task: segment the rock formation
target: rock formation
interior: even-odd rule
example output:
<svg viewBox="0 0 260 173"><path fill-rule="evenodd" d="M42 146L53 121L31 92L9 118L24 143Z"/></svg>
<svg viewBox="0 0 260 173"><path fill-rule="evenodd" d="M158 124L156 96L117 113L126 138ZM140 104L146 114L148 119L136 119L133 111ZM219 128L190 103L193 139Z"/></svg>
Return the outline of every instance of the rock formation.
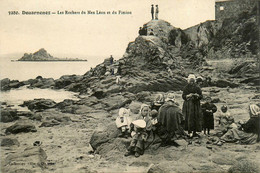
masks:
<svg viewBox="0 0 260 173"><path fill-rule="evenodd" d="M74 59L70 58L58 58L54 57L47 52L44 48L41 48L41 49L34 53L32 54L31 52L30 54L26 53L19 59L17 60L20 61L86 61L88 60L77 59L79 58Z"/></svg>

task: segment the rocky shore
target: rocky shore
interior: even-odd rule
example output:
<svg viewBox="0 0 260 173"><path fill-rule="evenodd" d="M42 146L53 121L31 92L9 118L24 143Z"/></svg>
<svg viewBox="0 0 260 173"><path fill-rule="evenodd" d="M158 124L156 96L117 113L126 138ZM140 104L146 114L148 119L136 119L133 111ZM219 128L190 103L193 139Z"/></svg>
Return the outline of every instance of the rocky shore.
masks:
<svg viewBox="0 0 260 173"><path fill-rule="evenodd" d="M131 139L118 138L118 132L114 123L120 107L130 108L133 117L137 116L141 103L149 103L154 100L155 94L175 91L177 101L181 106L183 102L181 96L183 87L187 84L186 78L189 73L194 73L201 76L205 79L202 85L203 95L211 96L219 109L221 105L227 104L236 122L249 119L248 108L248 103L259 103L259 77L257 73L259 66L257 57L259 53L254 46L257 36L255 18L256 9L245 14L226 20L221 23L217 21L208 21L194 28L183 30L171 26L168 22L161 20L149 22L143 25L147 30L147 35L138 36L134 42L129 43L124 56L113 64L109 64L105 61L81 76L73 75L64 76L56 80L39 76L35 79L24 81L5 79L1 80L1 91L3 92L24 86L31 88L39 88L62 89L79 93L80 100L66 100L57 103L49 99L37 99L25 101L21 106L27 107L30 111L17 111L5 103L1 103L1 168L2 172L150 172L259 172L260 154L260 144L249 145L229 144L218 146L208 143L209 140L217 140L213 137L203 136L199 139L195 139L189 144L184 140L176 140L180 147L161 147L157 144L152 145L144 154L138 158L123 156ZM109 74L105 75L104 67L109 68L121 68L121 78L119 82L116 81L116 75ZM210 34L198 34L199 26L204 27ZM238 34L243 33L243 38L236 40ZM168 72L167 67L171 69L172 75ZM244 31L250 29L249 33Z"/></svg>

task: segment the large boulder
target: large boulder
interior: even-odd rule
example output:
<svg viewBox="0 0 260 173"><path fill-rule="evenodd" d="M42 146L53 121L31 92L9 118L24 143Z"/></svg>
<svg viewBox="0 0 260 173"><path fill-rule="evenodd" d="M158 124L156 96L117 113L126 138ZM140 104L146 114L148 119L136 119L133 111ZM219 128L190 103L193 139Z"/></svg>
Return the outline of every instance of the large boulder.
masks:
<svg viewBox="0 0 260 173"><path fill-rule="evenodd" d="M40 147L29 147L24 150L25 151L10 154L4 159L4 163L2 166L2 171L5 172L42 172L47 166L46 162L47 156L44 150Z"/></svg>
<svg viewBox="0 0 260 173"><path fill-rule="evenodd" d="M119 132L119 130L117 128L115 123L114 122L112 123L108 125L107 125L106 129L104 129L96 130L91 137L90 142L89 142L93 149L96 150L98 149L98 147L105 143L106 143L113 140L118 136Z"/></svg>
<svg viewBox="0 0 260 173"><path fill-rule="evenodd" d="M41 111L43 110L52 108L56 106L56 102L52 101L54 100L48 99L44 99L40 98L42 99L36 99L27 101L23 101L25 102L20 106L27 106L29 110L34 110Z"/></svg>
<svg viewBox="0 0 260 173"><path fill-rule="evenodd" d="M59 78L60 79L55 80L55 88L59 89L64 88L67 86L69 86L71 84L76 83L80 83L83 77L78 75L65 75ZM69 88L71 88L70 86Z"/></svg>
<svg viewBox="0 0 260 173"><path fill-rule="evenodd" d="M212 85L215 86L222 88L230 87L231 88L235 88L239 86L238 84L222 79L218 79L220 80L212 81Z"/></svg>
<svg viewBox="0 0 260 173"><path fill-rule="evenodd" d="M55 86L55 82L53 78L40 78L36 79L30 84L29 88L42 88L40 89L50 88Z"/></svg>
<svg viewBox="0 0 260 173"><path fill-rule="evenodd" d="M256 61L241 61L243 62L239 62L234 65L229 72L229 74L233 74L238 77L242 77L250 75L254 75L257 70L258 72L259 68L259 67Z"/></svg>
<svg viewBox="0 0 260 173"><path fill-rule="evenodd" d="M31 132L35 132L37 131L34 125L33 124L26 121L18 121L18 122L13 125L12 125L6 129L5 133L8 134L13 133L11 134L16 134L24 132L26 133Z"/></svg>
<svg viewBox="0 0 260 173"><path fill-rule="evenodd" d="M11 80L7 78L3 79L1 81L1 91L5 91L9 90L13 88L18 88L25 85L23 82L19 82L18 80Z"/></svg>
<svg viewBox="0 0 260 173"><path fill-rule="evenodd" d="M127 88L127 91L134 93L138 93L144 91L155 91L168 92L169 90L176 91L182 90L187 83L185 79L183 78L177 77L175 78L170 78L172 79L165 78L155 79L150 81L146 81L146 82L140 80L133 85Z"/></svg>
<svg viewBox="0 0 260 173"><path fill-rule="evenodd" d="M19 117L17 114L18 112L16 109L6 108L5 109L1 109L1 111L0 122L4 122L5 123L14 121L20 118Z"/></svg>
<svg viewBox="0 0 260 173"><path fill-rule="evenodd" d="M30 111L18 111L17 114L20 118L20 116L28 117L29 118L34 116L34 113Z"/></svg>
<svg viewBox="0 0 260 173"><path fill-rule="evenodd" d="M1 146L4 147L8 147L16 145L19 146L20 144L17 139L8 138L5 138L1 139Z"/></svg>
<svg viewBox="0 0 260 173"><path fill-rule="evenodd" d="M10 78L9 80L9 78L5 78L1 80L1 91L4 91L9 89Z"/></svg>

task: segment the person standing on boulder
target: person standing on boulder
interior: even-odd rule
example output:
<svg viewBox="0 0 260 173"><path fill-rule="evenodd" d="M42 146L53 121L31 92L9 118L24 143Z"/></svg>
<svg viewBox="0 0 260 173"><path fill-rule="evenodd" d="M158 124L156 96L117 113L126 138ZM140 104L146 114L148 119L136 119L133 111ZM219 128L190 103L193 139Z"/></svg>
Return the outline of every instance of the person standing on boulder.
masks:
<svg viewBox="0 0 260 173"><path fill-rule="evenodd" d="M155 18L155 20L159 20L158 19L159 8L158 5L156 5Z"/></svg>
<svg viewBox="0 0 260 173"><path fill-rule="evenodd" d="M201 89L200 88L197 84L196 86L195 80L196 78L194 74L190 74L188 77L188 85L186 85L183 91L182 97L184 100L182 111L185 118L185 130L187 130L189 134L190 137L195 137L199 135L195 132L201 132L202 128L202 113L201 109L200 100L203 98Z"/></svg>
<svg viewBox="0 0 260 173"><path fill-rule="evenodd" d="M114 61L114 59L112 55L110 57L110 64L112 65Z"/></svg>
<svg viewBox="0 0 260 173"><path fill-rule="evenodd" d="M154 20L154 7L155 6L151 5L151 10L152 20Z"/></svg>

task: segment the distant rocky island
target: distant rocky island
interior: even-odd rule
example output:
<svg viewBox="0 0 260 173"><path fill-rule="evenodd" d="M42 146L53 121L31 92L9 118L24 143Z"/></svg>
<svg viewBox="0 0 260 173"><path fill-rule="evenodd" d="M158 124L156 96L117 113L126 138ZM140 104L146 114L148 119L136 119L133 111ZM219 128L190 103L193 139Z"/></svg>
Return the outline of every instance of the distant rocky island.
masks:
<svg viewBox="0 0 260 173"><path fill-rule="evenodd" d="M88 61L84 59L72 58L58 58L54 57L47 52L44 48L42 48L36 52L32 54L33 53L27 54L29 53L25 53L22 58L18 59L18 61Z"/></svg>

